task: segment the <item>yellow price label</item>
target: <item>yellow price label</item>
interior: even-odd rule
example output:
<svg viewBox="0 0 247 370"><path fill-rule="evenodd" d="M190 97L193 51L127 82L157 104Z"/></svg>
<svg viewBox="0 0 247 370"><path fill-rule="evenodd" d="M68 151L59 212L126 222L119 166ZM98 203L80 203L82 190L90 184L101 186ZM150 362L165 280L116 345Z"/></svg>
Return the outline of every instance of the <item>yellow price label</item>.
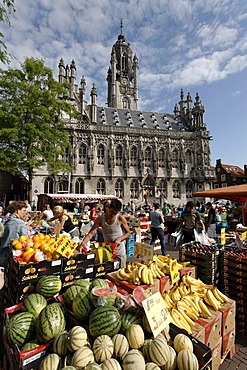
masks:
<svg viewBox="0 0 247 370"><path fill-rule="evenodd" d="M151 329L154 336L155 337L165 329L170 322L170 316L165 304L163 297L162 297L160 292L156 292L156 293L149 297L145 299L142 303L145 313Z"/></svg>
<svg viewBox="0 0 247 370"><path fill-rule="evenodd" d="M247 235L246 231L242 233L241 237L242 241L245 241L246 239L246 235Z"/></svg>
<svg viewBox="0 0 247 370"><path fill-rule="evenodd" d="M225 229L226 228L222 228L221 231L221 245L225 245L226 244Z"/></svg>
<svg viewBox="0 0 247 370"><path fill-rule="evenodd" d="M176 259L172 260L171 258L170 263L170 273L172 284L173 284L179 280L180 276L178 269L177 262L177 260Z"/></svg>

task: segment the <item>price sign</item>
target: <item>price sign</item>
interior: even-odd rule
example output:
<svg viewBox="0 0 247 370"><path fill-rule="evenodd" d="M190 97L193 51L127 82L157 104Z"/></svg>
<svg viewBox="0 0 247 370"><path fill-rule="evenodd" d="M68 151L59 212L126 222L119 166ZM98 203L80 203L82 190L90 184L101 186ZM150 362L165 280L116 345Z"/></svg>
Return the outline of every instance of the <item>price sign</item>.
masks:
<svg viewBox="0 0 247 370"><path fill-rule="evenodd" d="M155 337L162 331L165 329L170 322L170 316L160 292L156 292L156 293L144 300L142 303L145 313L151 329L154 336Z"/></svg>
<svg viewBox="0 0 247 370"><path fill-rule="evenodd" d="M135 250L134 252L135 256L144 261L153 260L154 250L154 246L147 244L144 243L140 243L136 242L135 245Z"/></svg>
<svg viewBox="0 0 247 370"><path fill-rule="evenodd" d="M177 262L177 260L176 259L172 260L171 258L170 263L170 273L172 284L173 284L179 280L180 276L178 269Z"/></svg>
<svg viewBox="0 0 247 370"><path fill-rule="evenodd" d="M225 228L222 228L221 231L221 245L225 245L226 241L225 232Z"/></svg>
<svg viewBox="0 0 247 370"><path fill-rule="evenodd" d="M245 241L246 239L246 235L247 235L246 231L242 233L241 237L242 241Z"/></svg>

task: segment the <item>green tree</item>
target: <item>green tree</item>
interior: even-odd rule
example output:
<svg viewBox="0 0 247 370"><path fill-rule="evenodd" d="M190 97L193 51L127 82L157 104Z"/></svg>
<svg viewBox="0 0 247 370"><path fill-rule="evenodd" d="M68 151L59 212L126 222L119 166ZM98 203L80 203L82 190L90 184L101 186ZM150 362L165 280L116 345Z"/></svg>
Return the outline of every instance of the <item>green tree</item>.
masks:
<svg viewBox="0 0 247 370"><path fill-rule="evenodd" d="M14 11L14 0L3 0L2 5L0 2L0 22L5 22L10 25L10 22L9 17L12 11ZM6 63L9 61L8 57L7 48L3 40L4 36L2 32L0 32L0 60L2 63Z"/></svg>
<svg viewBox="0 0 247 370"><path fill-rule="evenodd" d="M70 147L68 131L66 128L66 121L69 122L71 118L77 118L78 114L73 106L61 98L67 96L69 86L62 85L53 78L52 70L46 66L42 60L31 58L27 58L23 64L21 64L21 69L16 69L0 70L0 168L13 174L21 173L27 175L29 186L29 197L32 201L32 184L35 170L36 170L47 164L51 174L63 173L70 170L70 165L63 160L66 149ZM63 119L66 115L67 120Z"/></svg>

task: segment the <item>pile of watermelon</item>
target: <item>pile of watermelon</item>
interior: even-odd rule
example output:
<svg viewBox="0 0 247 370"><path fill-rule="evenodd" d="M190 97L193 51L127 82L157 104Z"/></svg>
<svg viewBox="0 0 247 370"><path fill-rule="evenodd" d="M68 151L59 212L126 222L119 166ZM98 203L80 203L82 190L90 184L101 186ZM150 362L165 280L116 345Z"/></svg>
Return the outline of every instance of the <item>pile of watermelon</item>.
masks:
<svg viewBox="0 0 247 370"><path fill-rule="evenodd" d="M45 286L54 276L44 278L39 285L38 292L29 295L23 302L23 311L12 316L5 329L5 336L10 346L17 346L23 351L27 351L36 347L43 343L50 342L51 353L44 358L37 370L88 370L92 369L115 370L123 369L128 370L138 369L143 370L155 370L159 369L168 370L198 370L198 361L193 352L193 346L189 337L182 334L183 338L177 338L174 348L167 341L165 334L160 334L154 339L143 309L139 305L124 309L117 304L115 287L110 287L104 279L96 279L91 283L83 279L77 280L63 294L64 304L45 299L51 293L52 287L49 294L49 285Z"/></svg>

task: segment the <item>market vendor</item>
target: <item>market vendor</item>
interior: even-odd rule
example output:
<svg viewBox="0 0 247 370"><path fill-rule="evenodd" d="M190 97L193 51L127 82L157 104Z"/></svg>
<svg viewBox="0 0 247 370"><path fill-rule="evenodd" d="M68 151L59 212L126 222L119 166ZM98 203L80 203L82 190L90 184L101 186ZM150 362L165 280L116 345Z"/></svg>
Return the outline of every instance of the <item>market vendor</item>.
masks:
<svg viewBox="0 0 247 370"><path fill-rule="evenodd" d="M60 221L55 226L57 232L59 233L63 231L66 233L70 234L71 237L79 237L79 228L73 224L72 220L63 208L64 207L58 205L54 207L53 211L54 217L50 218L48 222L56 221L54 220Z"/></svg>
<svg viewBox="0 0 247 370"><path fill-rule="evenodd" d="M199 212L195 211L195 205L193 201L188 201L185 207L185 209L182 213L181 218L181 222L177 229L176 228L177 231L182 230L183 236L183 243L187 243L195 240L194 230L197 228L197 225L200 225L203 231L205 232L205 226L200 216Z"/></svg>
<svg viewBox="0 0 247 370"><path fill-rule="evenodd" d="M17 239L21 236L25 236L28 238L30 233L26 225L25 220L27 213L27 204L23 201L13 201L8 208L10 216L3 221L4 226L4 230L3 235L1 240L0 255L4 255L9 249L9 247L12 241Z"/></svg>
<svg viewBox="0 0 247 370"><path fill-rule="evenodd" d="M88 241L90 241L98 228L101 228L105 242L111 242L116 244L116 255L120 258L121 262L121 267L125 267L126 263L126 257L125 240L130 237L130 233L129 228L125 217L120 214L122 203L118 199L114 199L105 209L105 213L101 215L96 219L94 224L90 231L84 238L78 249L81 252L85 248Z"/></svg>

